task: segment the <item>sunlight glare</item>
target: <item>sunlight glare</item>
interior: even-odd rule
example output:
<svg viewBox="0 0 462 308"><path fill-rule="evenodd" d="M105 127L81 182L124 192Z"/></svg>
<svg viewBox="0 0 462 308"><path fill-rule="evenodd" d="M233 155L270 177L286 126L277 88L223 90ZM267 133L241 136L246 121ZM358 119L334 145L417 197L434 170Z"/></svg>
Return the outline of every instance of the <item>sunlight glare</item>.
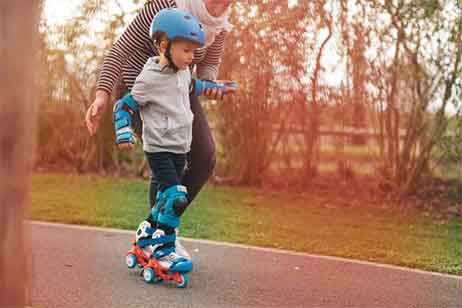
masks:
<svg viewBox="0 0 462 308"><path fill-rule="evenodd" d="M298 4L298 0L288 0L288 7L291 8L297 5Z"/></svg>
<svg viewBox="0 0 462 308"><path fill-rule="evenodd" d="M81 3L81 0L68 0L64 1L60 0L45 0L44 9L44 14L46 19L49 24L62 24L73 17L74 17L76 10L77 6Z"/></svg>

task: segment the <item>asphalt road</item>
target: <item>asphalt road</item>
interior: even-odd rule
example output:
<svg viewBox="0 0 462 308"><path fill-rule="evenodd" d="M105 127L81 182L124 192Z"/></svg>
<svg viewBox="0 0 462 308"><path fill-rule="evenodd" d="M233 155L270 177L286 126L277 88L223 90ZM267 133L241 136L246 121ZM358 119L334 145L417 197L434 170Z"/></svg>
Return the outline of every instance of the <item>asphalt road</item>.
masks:
<svg viewBox="0 0 462 308"><path fill-rule="evenodd" d="M230 307L396 307L462 307L462 279L458 277L429 273L367 263L246 247L183 239L182 243L192 255L194 263L194 271L189 274L189 285L187 289L177 289L175 283L146 284L136 272L129 272L124 263L124 256L130 245L131 233L120 231L32 223L27 225L30 243L31 301L30 305L35 308L67 307Z"/></svg>

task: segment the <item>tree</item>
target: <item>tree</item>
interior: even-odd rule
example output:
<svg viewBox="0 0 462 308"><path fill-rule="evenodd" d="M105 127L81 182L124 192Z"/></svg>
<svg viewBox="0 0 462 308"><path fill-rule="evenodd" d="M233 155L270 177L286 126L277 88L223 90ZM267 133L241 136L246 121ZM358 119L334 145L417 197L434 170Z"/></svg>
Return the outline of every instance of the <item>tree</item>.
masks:
<svg viewBox="0 0 462 308"><path fill-rule="evenodd" d="M381 145L384 153L385 176L395 192L402 196L414 193L430 171L432 154L439 140L444 136L448 121L448 106L460 104L455 94L460 93L462 68L461 27L461 3L454 1L441 2L432 0L421 5L415 1L385 1L384 5L379 4L377 8L389 16L390 26L388 34L393 39L391 48L394 52L391 64L383 73L387 77L384 96L386 98L385 107L380 113L384 124L381 131L386 137Z"/></svg>
<svg viewBox="0 0 462 308"><path fill-rule="evenodd" d="M28 180L31 170L33 155L37 105L38 98L34 75L36 67L37 35L39 8L39 1L23 0L3 1L0 6L0 11L2 22L2 34L0 38L1 53L3 62L0 77L0 83L2 87L2 109L0 113L0 241L0 307L24 307L26 303L27 270L25 256L23 221L23 209L27 201Z"/></svg>
<svg viewBox="0 0 462 308"><path fill-rule="evenodd" d="M305 31L312 14L307 14L309 6L305 0L290 8L286 2L272 0L270 1L250 1L234 6L231 23L236 26L228 37L226 50L221 68L221 78L237 80L240 85L239 91L228 100L216 106L219 141L224 146L222 161L226 166L225 173L237 183L247 185L260 185L270 164L275 158L275 154L291 116L289 112L297 100L301 99L305 101L304 85L302 79L306 74L306 66Z"/></svg>
<svg viewBox="0 0 462 308"><path fill-rule="evenodd" d="M323 68L321 62L323 56L327 45L333 36L333 24L332 9L327 9L328 1L317 1L312 4L311 8L313 16L320 17L315 19L315 25L316 37L315 41L320 40L319 48L314 48L313 52L314 56L314 69L311 76L310 93L310 99L304 105L305 112L302 112L300 118L302 125L302 129L304 132L304 149L303 154L304 158L304 173L306 179L311 180L312 176L317 172L318 162L314 159L318 156L319 150L319 142L320 134L319 130L321 125L321 105L327 101L327 93L323 93L321 82L321 75ZM327 34L321 38L317 38L323 29L327 29Z"/></svg>

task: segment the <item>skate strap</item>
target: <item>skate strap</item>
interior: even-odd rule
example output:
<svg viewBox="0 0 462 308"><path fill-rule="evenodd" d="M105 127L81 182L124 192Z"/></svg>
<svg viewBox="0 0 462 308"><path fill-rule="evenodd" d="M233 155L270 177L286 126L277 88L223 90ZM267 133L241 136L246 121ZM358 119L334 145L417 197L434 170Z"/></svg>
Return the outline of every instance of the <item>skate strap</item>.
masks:
<svg viewBox="0 0 462 308"><path fill-rule="evenodd" d="M175 248L171 247L167 248L164 248L160 249L155 252L154 253L154 257L157 259L167 256L174 252L175 252ZM171 262L173 266L174 265L184 262L190 262L190 260L180 256L168 261Z"/></svg>
<svg viewBox="0 0 462 308"><path fill-rule="evenodd" d="M174 233L170 235L165 235L160 237L154 238L142 239L138 240L138 245L142 247L144 247L148 245L155 245L168 243L173 242L175 242L176 238L176 234Z"/></svg>
<svg viewBox="0 0 462 308"><path fill-rule="evenodd" d="M174 265L184 262L189 262L191 261L183 257L177 257L179 258L175 258L172 262L173 266Z"/></svg>
<svg viewBox="0 0 462 308"><path fill-rule="evenodd" d="M153 257L160 261L160 262L164 261L169 263L168 265L168 269L173 272L190 272L192 269L192 261L184 257L175 254L175 247L169 247L167 248L161 248L154 252ZM165 260L161 260L165 257L168 258ZM174 256L171 255L173 252Z"/></svg>
<svg viewBox="0 0 462 308"><path fill-rule="evenodd" d="M145 230L148 235L152 236L152 235L156 230L155 228L149 227L147 228L145 229L147 230Z"/></svg>
<svg viewBox="0 0 462 308"><path fill-rule="evenodd" d="M175 252L175 249L173 247L169 247L167 248L163 248L159 249L154 252L154 257L157 259L159 259L168 255L173 252Z"/></svg>

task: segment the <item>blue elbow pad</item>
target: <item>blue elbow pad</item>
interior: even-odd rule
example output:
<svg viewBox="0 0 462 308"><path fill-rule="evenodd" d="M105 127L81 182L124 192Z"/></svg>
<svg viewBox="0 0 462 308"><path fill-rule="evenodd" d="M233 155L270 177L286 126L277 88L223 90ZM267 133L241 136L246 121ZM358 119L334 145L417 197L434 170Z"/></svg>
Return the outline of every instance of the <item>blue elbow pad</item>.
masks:
<svg viewBox="0 0 462 308"><path fill-rule="evenodd" d="M133 116L139 109L138 103L136 102L130 94L126 94L122 99L118 100L114 107L113 114L113 121L115 129L116 137L116 144L126 143L127 142L134 144L136 143L132 126Z"/></svg>

